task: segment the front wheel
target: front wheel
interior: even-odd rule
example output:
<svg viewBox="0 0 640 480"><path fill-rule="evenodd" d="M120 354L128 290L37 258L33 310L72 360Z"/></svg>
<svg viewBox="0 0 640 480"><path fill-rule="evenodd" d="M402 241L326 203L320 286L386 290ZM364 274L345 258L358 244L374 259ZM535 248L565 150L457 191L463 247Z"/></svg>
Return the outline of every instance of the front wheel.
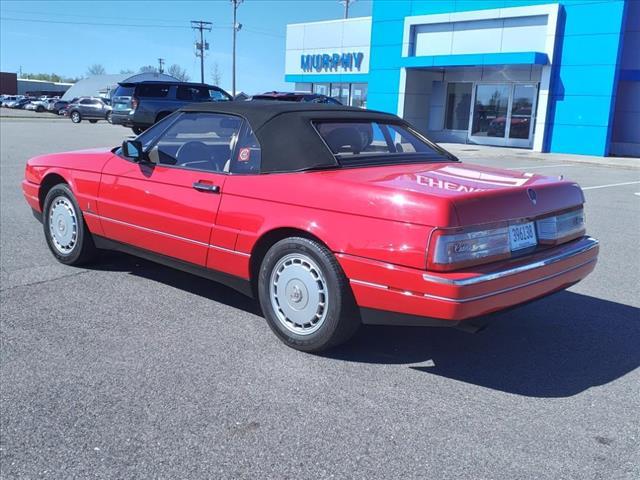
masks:
<svg viewBox="0 0 640 480"><path fill-rule="evenodd" d="M111 124L112 122L111 116L111 112L109 112L111 111L107 112L106 117L106 121Z"/></svg>
<svg viewBox="0 0 640 480"><path fill-rule="evenodd" d="M81 122L82 121L82 117L81 114L77 111L73 111L70 115L71 120L72 122L77 124Z"/></svg>
<svg viewBox="0 0 640 480"><path fill-rule="evenodd" d="M279 338L290 347L307 352L316 352L328 349L346 341L355 333L361 323L350 287L347 279L332 253L325 247L316 241L300 237L293 237L282 240L271 247L263 260L258 281L259 296L261 307L270 327Z"/></svg>
<svg viewBox="0 0 640 480"><path fill-rule="evenodd" d="M71 190L66 184L59 184L51 188L44 201L43 218L43 225L46 241L51 251L58 261L67 265L80 265L89 261L94 257L96 250L92 237L84 221L83 215Z"/></svg>

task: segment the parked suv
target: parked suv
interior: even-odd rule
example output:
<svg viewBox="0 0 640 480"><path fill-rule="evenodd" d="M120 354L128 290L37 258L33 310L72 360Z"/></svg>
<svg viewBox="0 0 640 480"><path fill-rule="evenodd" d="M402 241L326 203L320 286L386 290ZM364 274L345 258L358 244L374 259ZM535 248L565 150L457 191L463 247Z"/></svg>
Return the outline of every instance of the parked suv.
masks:
<svg viewBox="0 0 640 480"><path fill-rule="evenodd" d="M233 98L225 91L218 87L199 83L173 82L159 81L146 81L133 83L120 83L112 99L113 110L112 117L112 123L132 128L135 134L139 134L147 128L176 110L189 103L217 101L229 101Z"/></svg>
<svg viewBox="0 0 640 480"><path fill-rule="evenodd" d="M109 102L109 100L97 97L81 97L69 105L65 115L69 116L73 123L80 123L83 119L87 119L91 123L95 123L99 120L106 120L111 122L111 114L112 108Z"/></svg>

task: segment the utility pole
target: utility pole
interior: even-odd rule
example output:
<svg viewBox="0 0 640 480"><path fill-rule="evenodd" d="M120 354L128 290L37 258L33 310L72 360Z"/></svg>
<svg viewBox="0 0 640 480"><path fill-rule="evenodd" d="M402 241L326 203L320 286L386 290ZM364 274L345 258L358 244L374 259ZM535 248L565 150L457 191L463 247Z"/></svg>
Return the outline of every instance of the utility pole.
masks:
<svg viewBox="0 0 640 480"><path fill-rule="evenodd" d="M196 57L200 57L201 71L201 83L204 83L204 51L209 49L209 43L204 41L204 31L211 31L212 27L212 23L203 21L191 21L191 27L195 30L199 30L200 36L200 41L195 43L196 51Z"/></svg>
<svg viewBox="0 0 640 480"><path fill-rule="evenodd" d="M236 36L237 32L241 29L242 25L237 22L237 9L239 5L244 0L231 0L232 5L233 9L233 29L232 52L232 92L235 99L236 93Z"/></svg>
<svg viewBox="0 0 640 480"><path fill-rule="evenodd" d="M350 4L354 3L357 0L339 0L339 3L345 6L344 15L344 19L350 18L349 17L349 8Z"/></svg>
<svg viewBox="0 0 640 480"><path fill-rule="evenodd" d="M164 72L163 65L164 67L165 59L163 58L158 58L159 67L158 70L161 74Z"/></svg>

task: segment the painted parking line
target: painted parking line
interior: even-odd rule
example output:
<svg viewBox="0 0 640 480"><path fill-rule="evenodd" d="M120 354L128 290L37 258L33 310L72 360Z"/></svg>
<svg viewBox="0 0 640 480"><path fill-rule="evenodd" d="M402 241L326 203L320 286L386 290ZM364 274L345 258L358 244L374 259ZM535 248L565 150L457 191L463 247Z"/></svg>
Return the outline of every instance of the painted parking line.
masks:
<svg viewBox="0 0 640 480"><path fill-rule="evenodd" d="M578 165L572 164L560 164L558 165L542 165L530 166L514 168L507 168L507 170L523 170L521 171L527 170L545 168L569 167L574 167Z"/></svg>
<svg viewBox="0 0 640 480"><path fill-rule="evenodd" d="M640 184L640 181L632 181L630 182L625 182L613 184L599 185L597 186L583 187L582 190L588 190L605 188L621 186L629 185Z"/></svg>

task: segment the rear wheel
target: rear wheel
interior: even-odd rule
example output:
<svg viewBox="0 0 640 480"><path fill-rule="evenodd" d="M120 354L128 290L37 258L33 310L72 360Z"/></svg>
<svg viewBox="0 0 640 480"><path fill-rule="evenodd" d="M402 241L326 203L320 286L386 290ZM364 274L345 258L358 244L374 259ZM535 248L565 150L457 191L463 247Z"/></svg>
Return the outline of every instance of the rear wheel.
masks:
<svg viewBox="0 0 640 480"><path fill-rule="evenodd" d="M262 310L272 330L288 346L302 351L313 352L325 350L348 340L356 331L361 323L348 281L332 253L325 247L316 241L300 237L293 237L282 240L271 247L263 260L258 281L259 298Z"/></svg>
<svg viewBox="0 0 640 480"><path fill-rule="evenodd" d="M82 117L79 111L72 111L70 115L71 121L76 124L81 122L82 121Z"/></svg>
<svg viewBox="0 0 640 480"><path fill-rule="evenodd" d="M39 113L45 112L43 111L45 110L43 106L39 105L38 107L37 105L36 111Z"/></svg>
<svg viewBox="0 0 640 480"><path fill-rule="evenodd" d="M90 233L84 221L83 215L71 190L66 184L58 184L50 189L44 201L43 218L43 225L46 241L51 251L58 261L67 265L80 265L89 261L95 256L96 248Z"/></svg>

